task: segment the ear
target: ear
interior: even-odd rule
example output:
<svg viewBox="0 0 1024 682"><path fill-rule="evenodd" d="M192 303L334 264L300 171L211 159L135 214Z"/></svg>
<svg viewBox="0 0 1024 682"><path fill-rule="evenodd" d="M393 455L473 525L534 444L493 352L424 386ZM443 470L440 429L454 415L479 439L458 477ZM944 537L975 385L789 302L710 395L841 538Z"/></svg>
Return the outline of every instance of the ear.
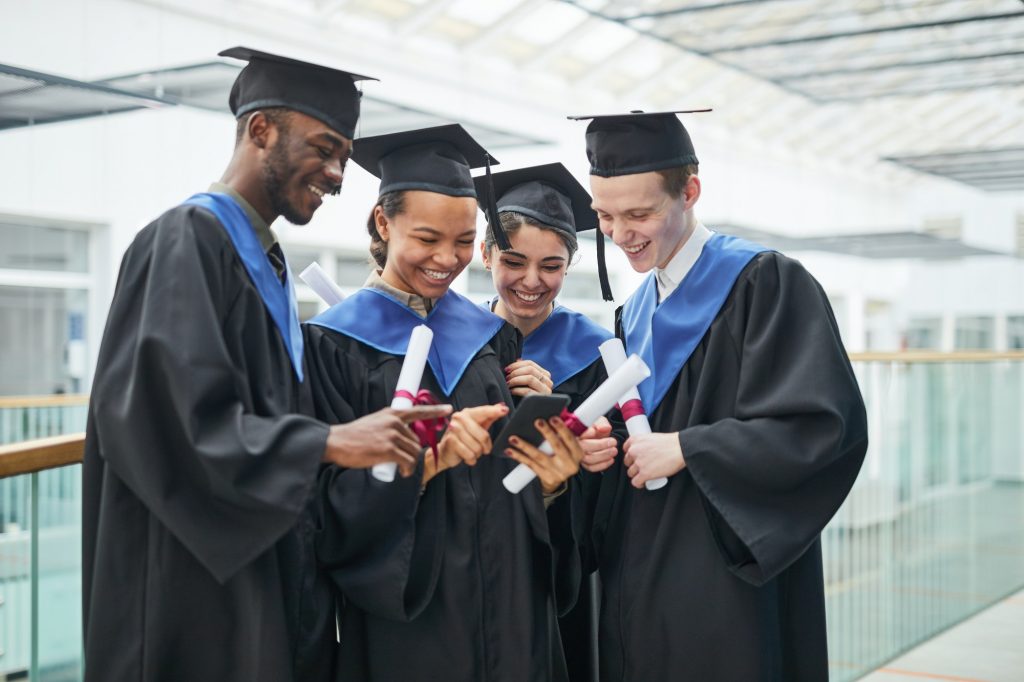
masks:
<svg viewBox="0 0 1024 682"><path fill-rule="evenodd" d="M374 220L377 231L382 241L387 242L390 237L390 228L388 220L381 206L377 205L374 209Z"/></svg>
<svg viewBox="0 0 1024 682"><path fill-rule="evenodd" d="M685 206L688 209L692 208L699 198L701 194L701 183L699 177L696 175L690 175L684 188Z"/></svg>
<svg viewBox="0 0 1024 682"><path fill-rule="evenodd" d="M276 136L276 129L262 111L256 111L250 115L246 125L247 134L255 146L261 149L266 149L272 144L273 140Z"/></svg>
<svg viewBox="0 0 1024 682"><path fill-rule="evenodd" d="M491 266L488 247L485 240L480 242L480 249L482 260L486 270L490 270Z"/></svg>

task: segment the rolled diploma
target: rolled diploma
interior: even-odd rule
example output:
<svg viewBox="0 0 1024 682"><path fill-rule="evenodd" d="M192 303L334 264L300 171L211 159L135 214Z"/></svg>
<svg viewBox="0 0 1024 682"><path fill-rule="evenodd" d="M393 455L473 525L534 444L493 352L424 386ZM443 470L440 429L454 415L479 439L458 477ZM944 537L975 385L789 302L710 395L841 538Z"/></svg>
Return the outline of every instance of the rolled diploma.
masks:
<svg viewBox="0 0 1024 682"><path fill-rule="evenodd" d="M327 274L318 263L314 261L300 273L300 278L323 300L330 306L336 305L344 299L344 295L341 289Z"/></svg>
<svg viewBox="0 0 1024 682"><path fill-rule="evenodd" d="M595 390L574 412L577 419L587 427L614 407L624 392L629 388L635 386L650 375L650 370L638 355L632 355ZM510 493L517 494L537 476L527 465L520 464L503 479L503 484ZM551 446L545 441L539 449L548 454L553 454Z"/></svg>
<svg viewBox="0 0 1024 682"><path fill-rule="evenodd" d="M621 340L616 337L601 344L599 348L606 370L609 375L626 361L625 350ZM638 414L626 420L627 430L630 436L650 434L652 431L646 414ZM665 476L645 482L646 490L656 490L665 486L669 482ZM638 389L634 386L621 396L619 403L624 404L631 400L640 400Z"/></svg>
<svg viewBox="0 0 1024 682"><path fill-rule="evenodd" d="M406 354L400 372L395 392L397 394L403 391L415 396L419 390L422 377L430 347L432 342L433 332L426 325L418 325L413 330L410 337ZM398 464L391 462L373 465L372 470L373 477L383 482L393 482ZM407 397L397 395L392 399L391 407L398 409L413 407L413 401Z"/></svg>

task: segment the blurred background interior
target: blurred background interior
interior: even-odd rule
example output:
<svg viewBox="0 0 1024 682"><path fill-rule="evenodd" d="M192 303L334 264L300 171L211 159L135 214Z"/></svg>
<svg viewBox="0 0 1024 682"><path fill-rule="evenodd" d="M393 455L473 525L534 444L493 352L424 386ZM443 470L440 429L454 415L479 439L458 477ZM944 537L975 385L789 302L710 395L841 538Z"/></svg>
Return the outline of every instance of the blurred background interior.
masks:
<svg viewBox="0 0 1024 682"><path fill-rule="evenodd" d="M852 495L823 535L832 680L960 679L977 681L1024 680L1024 654L1017 652L1024 625L1024 280L1024 4L1019 0L90 0L33 0L0 6L0 679L80 680L80 454L90 379L121 255L137 231L166 209L218 179L230 155L235 133L226 98L240 65L214 55L239 43L373 75L381 82L365 82L360 136L460 121L508 168L560 160L585 182L584 126L565 115L713 106L714 112L684 118L699 154L703 193L696 213L711 229L750 238L801 260L827 290L868 405L872 446ZM328 200L309 226L275 225L294 273L316 260L349 292L361 285L369 269L365 219L376 198L376 180L350 164L341 196ZM581 258L567 278L562 300L605 324L640 279L615 249L608 249L615 304L600 301L592 239L583 239ZM491 296L490 278L478 261L461 276L454 288L480 301ZM305 319L324 307L311 289L299 286L300 313Z"/></svg>

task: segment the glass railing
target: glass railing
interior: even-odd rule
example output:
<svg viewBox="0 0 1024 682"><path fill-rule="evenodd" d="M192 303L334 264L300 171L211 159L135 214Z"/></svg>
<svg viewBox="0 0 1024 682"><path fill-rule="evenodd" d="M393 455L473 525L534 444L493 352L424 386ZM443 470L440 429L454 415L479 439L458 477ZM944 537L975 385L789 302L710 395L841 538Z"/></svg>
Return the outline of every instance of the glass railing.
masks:
<svg viewBox="0 0 1024 682"><path fill-rule="evenodd" d="M73 682L81 678L81 465L77 464L0 478L0 679L22 679L27 675L30 682ZM83 395L24 398L0 398L0 446L48 437L82 432L85 428L86 400Z"/></svg>
<svg viewBox="0 0 1024 682"><path fill-rule="evenodd" d="M864 466L849 498L823 533L823 543L831 680L840 682L854 680L928 638L1024 587L1024 354L996 355L964 354L952 362L949 355L855 356L854 363L868 410L870 444Z"/></svg>
<svg viewBox="0 0 1024 682"><path fill-rule="evenodd" d="M871 447L851 495L822 535L831 673L833 682L853 681L910 648L1024 586L1024 353L1010 355L854 356L854 364L868 408ZM80 464L0 479L0 677L31 672L31 680L70 682L81 678L80 590ZM79 404L25 406L18 412L0 401L0 437L13 441L84 430L85 405Z"/></svg>

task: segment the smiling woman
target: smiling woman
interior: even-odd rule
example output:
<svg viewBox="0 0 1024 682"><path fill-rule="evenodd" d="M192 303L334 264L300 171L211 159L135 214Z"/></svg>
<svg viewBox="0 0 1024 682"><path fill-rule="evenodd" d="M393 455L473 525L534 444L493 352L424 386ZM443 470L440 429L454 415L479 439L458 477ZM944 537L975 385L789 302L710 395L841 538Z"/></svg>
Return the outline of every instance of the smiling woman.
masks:
<svg viewBox="0 0 1024 682"><path fill-rule="evenodd" d="M476 234L476 201L470 197L456 197L420 190L406 190L387 193L379 199L368 220L368 228L371 238L371 254L382 270L381 279L404 292L435 300L445 294L452 282L470 262Z"/></svg>
<svg viewBox="0 0 1024 682"><path fill-rule="evenodd" d="M428 452L412 477L383 484L357 470L325 467L319 481L323 513L316 550L341 596L341 668L353 679L442 679L468 682L486 678L566 680L565 666L553 624L558 599L575 597L579 580L566 498L547 504L577 470L583 451L561 421L551 435L556 461L566 466L518 496L507 495L500 482L517 462L492 455L491 426L499 427L514 402L503 371L520 356L520 335L511 325L448 288L471 261L475 244L477 191L469 169L486 165L489 155L458 125L358 139L352 160L381 179L379 198L368 219L372 255L379 266L362 289L312 320L305 327L307 358L317 414L330 423L347 422L391 403L413 327L425 324L434 334L421 386L457 409L432 455Z"/></svg>

